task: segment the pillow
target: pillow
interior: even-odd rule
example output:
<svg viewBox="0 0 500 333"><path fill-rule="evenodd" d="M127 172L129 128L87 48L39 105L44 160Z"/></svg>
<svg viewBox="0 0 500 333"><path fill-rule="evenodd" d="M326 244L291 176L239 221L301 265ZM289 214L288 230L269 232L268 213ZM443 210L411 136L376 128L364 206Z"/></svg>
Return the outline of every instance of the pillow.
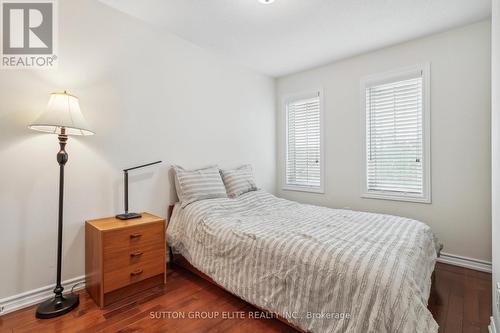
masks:
<svg viewBox="0 0 500 333"><path fill-rule="evenodd" d="M252 165L244 165L236 169L226 170L221 170L223 181L226 187L227 193L229 197L234 198L244 193L257 190L257 187L253 175Z"/></svg>
<svg viewBox="0 0 500 333"><path fill-rule="evenodd" d="M195 170L186 170L179 166L174 166L175 174L175 183L176 189L182 208L193 202L206 199L219 198L227 198L227 194L219 170L215 165L207 168Z"/></svg>

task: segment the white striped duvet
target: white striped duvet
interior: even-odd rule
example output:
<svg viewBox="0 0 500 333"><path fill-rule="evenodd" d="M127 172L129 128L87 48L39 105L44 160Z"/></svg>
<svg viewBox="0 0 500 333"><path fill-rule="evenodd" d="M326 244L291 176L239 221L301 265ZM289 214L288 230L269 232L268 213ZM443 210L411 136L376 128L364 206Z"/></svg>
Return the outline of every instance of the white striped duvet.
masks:
<svg viewBox="0 0 500 333"><path fill-rule="evenodd" d="M311 332L350 332L355 333L382 332L437 332L437 325L426 306L430 291L431 277L436 257L436 252L433 234L428 226L418 221L394 216L333 209L302 204L277 198L263 191L253 191L234 199L212 199L195 202L182 209L177 204L167 230L169 245L186 258L194 266L231 292L257 306L283 316L302 329Z"/></svg>

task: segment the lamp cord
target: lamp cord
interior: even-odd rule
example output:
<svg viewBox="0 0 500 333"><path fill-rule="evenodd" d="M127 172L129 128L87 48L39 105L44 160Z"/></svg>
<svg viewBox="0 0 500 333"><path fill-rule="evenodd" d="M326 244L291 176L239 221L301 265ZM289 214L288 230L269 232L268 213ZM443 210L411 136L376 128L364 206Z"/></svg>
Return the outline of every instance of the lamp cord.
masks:
<svg viewBox="0 0 500 333"><path fill-rule="evenodd" d="M82 282L79 282L73 285L71 289L71 293L74 294L74 290L76 286L83 284L84 284L83 280Z"/></svg>

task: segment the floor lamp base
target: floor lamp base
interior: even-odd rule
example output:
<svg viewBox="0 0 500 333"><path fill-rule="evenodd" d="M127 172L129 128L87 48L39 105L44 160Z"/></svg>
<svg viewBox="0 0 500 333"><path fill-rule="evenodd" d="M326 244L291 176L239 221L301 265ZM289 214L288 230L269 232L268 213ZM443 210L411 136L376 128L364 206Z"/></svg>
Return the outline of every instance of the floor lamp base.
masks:
<svg viewBox="0 0 500 333"><path fill-rule="evenodd" d="M79 305L79 295L69 294L59 297L55 297L46 301L40 304L37 308L36 314L36 318L45 319L57 317L65 314L69 312L75 308Z"/></svg>

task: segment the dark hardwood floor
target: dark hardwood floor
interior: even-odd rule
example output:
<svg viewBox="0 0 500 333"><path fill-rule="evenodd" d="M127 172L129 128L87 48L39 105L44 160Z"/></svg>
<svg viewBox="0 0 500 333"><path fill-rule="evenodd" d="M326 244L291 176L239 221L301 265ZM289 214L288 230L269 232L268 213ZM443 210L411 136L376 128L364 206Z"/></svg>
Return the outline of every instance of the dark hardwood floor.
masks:
<svg viewBox="0 0 500 333"><path fill-rule="evenodd" d="M491 274L471 270L449 265L438 263L435 272L435 282L432 289L428 307L436 320L440 327L439 333L488 333L488 327L492 310L492 300L491 293L492 287Z"/></svg>
<svg viewBox="0 0 500 333"><path fill-rule="evenodd" d="M80 292L81 304L76 310L62 317L46 320L39 320L34 317L35 306L5 315L0 317L0 332L124 332L204 332L208 333L223 332L297 332L275 319L249 318L252 313L254 317L262 314L258 310L228 293L181 268L175 268L168 271L167 286L150 289L138 296L119 302L101 311L84 291ZM486 333L491 311L491 274L479 272L438 263L436 267L436 276L428 306L440 326L440 333ZM213 312L220 314L218 318L197 319L188 318L188 314L197 312L201 314ZM235 317L230 319L221 318L222 313L230 313ZM178 318L184 314L187 318Z"/></svg>

